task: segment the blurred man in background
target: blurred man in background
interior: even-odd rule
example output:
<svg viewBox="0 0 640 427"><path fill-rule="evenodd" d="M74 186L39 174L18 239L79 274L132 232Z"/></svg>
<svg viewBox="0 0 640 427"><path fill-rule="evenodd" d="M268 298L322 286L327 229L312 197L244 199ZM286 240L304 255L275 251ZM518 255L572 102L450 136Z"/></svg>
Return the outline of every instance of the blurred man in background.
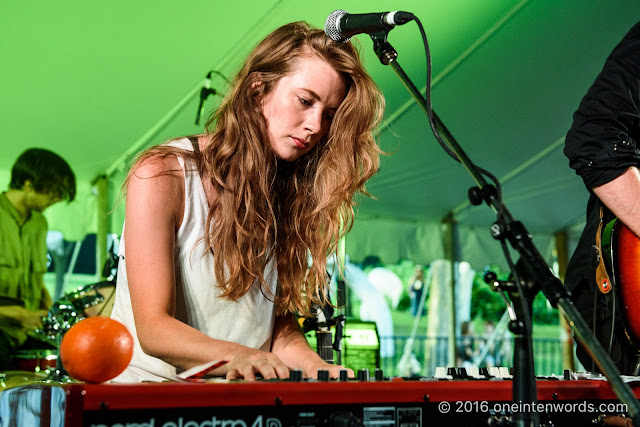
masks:
<svg viewBox="0 0 640 427"><path fill-rule="evenodd" d="M15 369L11 354L22 346L32 346L33 332L42 326L42 318L52 303L51 298L44 285L44 274L47 269L47 249L46 245L47 223L43 213L48 207L62 200L72 201L75 197L76 189L75 176L67 162L56 154L48 150L32 148L22 153L12 167L11 179L8 190L0 195L0 371Z"/></svg>

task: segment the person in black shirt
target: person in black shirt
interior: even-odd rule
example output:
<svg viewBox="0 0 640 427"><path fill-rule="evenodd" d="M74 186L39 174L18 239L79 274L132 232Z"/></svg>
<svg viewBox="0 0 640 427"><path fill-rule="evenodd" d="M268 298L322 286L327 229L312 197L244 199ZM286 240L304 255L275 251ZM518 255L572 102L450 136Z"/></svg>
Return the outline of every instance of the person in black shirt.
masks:
<svg viewBox="0 0 640 427"><path fill-rule="evenodd" d="M631 374L635 372L638 359L638 349L627 336L619 315L621 301L614 302L615 292L604 293L600 291L596 281L596 270L599 260L596 238L599 224L607 224L616 217L637 235L640 235L640 153L638 146L640 134L640 23L637 23L614 49L607 59L601 72L583 99L573 117L573 123L566 137L564 153L569 159L569 164L583 180L590 193L587 209L586 225L567 269L565 284L572 294L576 306L622 373ZM597 371L594 363L582 347L578 346L577 356L587 370Z"/></svg>

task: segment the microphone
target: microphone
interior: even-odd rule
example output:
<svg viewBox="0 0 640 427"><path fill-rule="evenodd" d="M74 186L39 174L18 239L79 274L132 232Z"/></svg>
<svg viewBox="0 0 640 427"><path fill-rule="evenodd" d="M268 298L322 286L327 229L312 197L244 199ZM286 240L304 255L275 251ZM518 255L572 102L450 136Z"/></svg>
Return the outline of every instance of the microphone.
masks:
<svg viewBox="0 0 640 427"><path fill-rule="evenodd" d="M324 30L328 37L337 42L345 42L349 41L351 37L357 34L364 33L370 34L389 30L398 25L402 25L416 18L412 13L399 11L363 14L351 14L344 10L336 10L329 15L326 21Z"/></svg>
<svg viewBox="0 0 640 427"><path fill-rule="evenodd" d="M305 318L302 325L302 328L305 333L314 330L328 330L330 326L336 322L332 319L334 312L334 310L332 306L328 304L321 306L315 303L312 303L310 308L311 316L310 318Z"/></svg>
<svg viewBox="0 0 640 427"><path fill-rule="evenodd" d="M200 118L203 112L204 107L204 103L208 96L214 94L214 95L218 92L214 89L211 89L211 82L212 70L206 76L202 87L200 93L200 99L198 107L197 112L195 123L197 125L199 125Z"/></svg>

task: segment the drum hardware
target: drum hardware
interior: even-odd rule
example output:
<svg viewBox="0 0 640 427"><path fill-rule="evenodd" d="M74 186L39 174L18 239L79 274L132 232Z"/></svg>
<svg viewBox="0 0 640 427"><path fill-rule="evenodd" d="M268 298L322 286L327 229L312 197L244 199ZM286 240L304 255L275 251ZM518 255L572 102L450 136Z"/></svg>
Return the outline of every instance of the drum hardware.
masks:
<svg viewBox="0 0 640 427"><path fill-rule="evenodd" d="M36 331L39 339L50 344L55 347L56 351L55 357L51 356L42 362L46 367L46 377L42 382L53 383L64 383L73 381L68 375L62 364L61 360L58 356L58 351L64 334L75 324L88 317L103 315L110 316L115 290L115 281L106 281L83 286L65 294L62 298L55 302L43 320L43 325L41 329ZM42 369L40 358L37 365ZM54 359L56 363L51 366Z"/></svg>
<svg viewBox="0 0 640 427"><path fill-rule="evenodd" d="M63 336L73 325L84 318L75 308L72 304L67 301L60 300L53 304L47 315L43 320L43 327L39 332L43 341L51 343L55 348L55 365L47 367L45 371L46 377L42 382L71 382L72 380L65 371L58 353Z"/></svg>
<svg viewBox="0 0 640 427"><path fill-rule="evenodd" d="M36 332L46 341L53 341L57 343L59 338L72 326L76 323L85 318L97 315L110 315L112 300L115 292L115 283L108 281L88 285L78 288L66 294L60 299L53 304L43 321L43 325L42 329ZM98 311L95 312L87 310L100 306ZM106 298L103 294L110 292Z"/></svg>
<svg viewBox="0 0 640 427"><path fill-rule="evenodd" d="M115 300L115 290L116 284L115 279L105 281L96 283L92 285L92 290L88 292L96 293L96 303L84 309L85 314L87 317L100 316L104 316L109 317L111 314Z"/></svg>
<svg viewBox="0 0 640 427"><path fill-rule="evenodd" d="M91 284L86 286L79 288L65 295L66 299L79 311L83 311L87 308L91 307L105 301L102 295L96 291L96 284Z"/></svg>
<svg viewBox="0 0 640 427"><path fill-rule="evenodd" d="M34 381L42 383L66 383L73 382L64 368L58 353L64 335L75 324L88 317L99 316L110 316L113 305L115 292L115 279L86 285L69 292L53 303L46 315L42 319L42 326L34 331L27 333L31 338L42 343L44 348L28 348L17 351L13 357L14 363L21 372L37 375ZM5 388L7 381L7 375L0 376L0 387ZM13 375L10 381L15 382Z"/></svg>
<svg viewBox="0 0 640 427"><path fill-rule="evenodd" d="M87 285L79 288L65 295L65 300L72 304L77 311L83 314L84 317L90 317L103 315L110 316L113 305L113 299L115 292L115 280L109 280Z"/></svg>
<svg viewBox="0 0 640 427"><path fill-rule="evenodd" d="M16 351L13 357L17 369L25 371L36 372L45 371L50 368L55 368L58 358L57 349L28 349L24 350L20 350Z"/></svg>
<svg viewBox="0 0 640 427"><path fill-rule="evenodd" d="M75 324L87 316L84 310L100 303L105 299L98 292L90 293L93 288L91 284L66 294L52 305L47 314L43 319L42 328L35 331L36 338L53 346L56 350L41 350L25 351L16 355L16 364L20 367L31 371L38 372L43 369L46 376L41 382L52 383L66 383L72 381L62 364L58 352L64 334Z"/></svg>

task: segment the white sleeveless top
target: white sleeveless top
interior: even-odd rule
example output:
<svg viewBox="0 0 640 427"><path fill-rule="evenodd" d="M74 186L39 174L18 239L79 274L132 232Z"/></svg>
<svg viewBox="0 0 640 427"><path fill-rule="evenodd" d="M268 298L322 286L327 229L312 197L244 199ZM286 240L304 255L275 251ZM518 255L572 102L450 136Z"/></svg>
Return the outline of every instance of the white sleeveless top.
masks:
<svg viewBox="0 0 640 427"><path fill-rule="evenodd" d="M209 207L202 183L196 167L189 164L186 169L184 159L177 157L185 177L185 207L181 225L176 233L176 244L174 258L176 282L176 318L213 338L237 343L266 351L270 351L275 314L275 304L264 296L257 280L249 292L236 302L220 298L221 291L214 276L214 260L210 251L205 251L203 239ZM132 361L124 372L112 381L116 382L133 382L175 380L177 372L175 367L142 351L137 335L131 303L126 268L126 249L122 238L119 252L120 260L118 268L115 302L111 317L123 323L134 337L134 349ZM276 293L277 274L273 259L265 269L265 278L272 293ZM168 144L188 150L194 150L190 141L185 138Z"/></svg>

